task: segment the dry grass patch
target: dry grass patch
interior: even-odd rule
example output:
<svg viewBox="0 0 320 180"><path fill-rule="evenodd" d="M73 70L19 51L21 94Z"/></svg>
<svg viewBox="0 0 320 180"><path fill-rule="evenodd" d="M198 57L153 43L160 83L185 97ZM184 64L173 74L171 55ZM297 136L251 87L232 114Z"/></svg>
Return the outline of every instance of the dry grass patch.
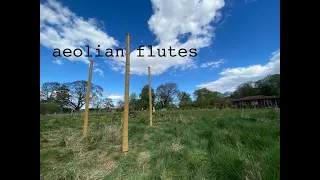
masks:
<svg viewBox="0 0 320 180"><path fill-rule="evenodd" d="M171 150L174 152L179 152L180 149L181 151L182 147L179 142L175 143L172 143Z"/></svg>
<svg viewBox="0 0 320 180"><path fill-rule="evenodd" d="M138 157L138 161L137 159L139 167L142 168L142 172L144 173L145 172L145 168L146 168L150 159L150 153L148 152L141 152Z"/></svg>

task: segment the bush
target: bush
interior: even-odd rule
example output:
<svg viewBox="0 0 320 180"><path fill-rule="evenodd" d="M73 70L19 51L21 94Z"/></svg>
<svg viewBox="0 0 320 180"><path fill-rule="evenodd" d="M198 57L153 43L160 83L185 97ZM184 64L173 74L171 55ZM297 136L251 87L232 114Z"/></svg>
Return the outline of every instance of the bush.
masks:
<svg viewBox="0 0 320 180"><path fill-rule="evenodd" d="M62 112L65 113L71 113L73 109L71 108L62 108Z"/></svg>
<svg viewBox="0 0 320 180"><path fill-rule="evenodd" d="M248 109L249 108L247 104L243 104L242 106L244 109Z"/></svg>
<svg viewBox="0 0 320 180"><path fill-rule="evenodd" d="M50 102L48 103L40 103L40 114L51 114L56 113L61 111L61 107L56 103L54 102Z"/></svg>
<svg viewBox="0 0 320 180"><path fill-rule="evenodd" d="M173 110L177 109L177 106L173 104L169 104L164 107L169 110Z"/></svg>

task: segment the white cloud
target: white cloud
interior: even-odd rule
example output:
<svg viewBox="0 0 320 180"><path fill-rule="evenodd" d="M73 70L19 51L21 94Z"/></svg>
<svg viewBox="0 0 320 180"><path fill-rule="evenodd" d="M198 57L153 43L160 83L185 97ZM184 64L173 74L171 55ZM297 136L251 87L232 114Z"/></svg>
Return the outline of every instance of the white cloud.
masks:
<svg viewBox="0 0 320 180"><path fill-rule="evenodd" d="M209 67L216 68L218 68L221 64L225 63L224 59L222 59L218 61L213 61L205 63L203 63L199 66L203 68Z"/></svg>
<svg viewBox="0 0 320 180"><path fill-rule="evenodd" d="M112 94L108 94L107 97L108 98L112 99L113 100L123 100L124 96L123 98L123 95L116 94L110 93Z"/></svg>
<svg viewBox="0 0 320 180"><path fill-rule="evenodd" d="M72 56L66 58L72 61L80 61L84 62L88 64L89 62L88 57L85 57L86 51L87 49L85 45L96 48L100 45L100 49L113 48L119 44L113 37L108 36L106 32L102 31L99 27L99 23L94 19L90 19L86 20L81 17L76 16L75 14L70 11L67 7L63 7L62 4L54 0L49 0L44 3L40 3L40 44L48 48L51 48L54 53L54 48L58 48L62 51L67 48L71 49L72 51L77 48L81 49L82 53L81 57L75 57L72 53ZM94 55L95 51L90 50L90 55ZM76 51L77 55L79 55L80 51ZM64 56L61 51L62 58Z"/></svg>
<svg viewBox="0 0 320 180"><path fill-rule="evenodd" d="M183 48L188 51L193 48L197 49L197 53L199 53L200 48L206 47L210 45L214 36L213 30L215 29L211 25L217 18L221 18L219 11L225 4L223 0L190 0L187 2L184 0L152 0L153 14L148 21L149 29L155 34L158 44L153 47L152 51L155 57L147 57L150 52L149 48L145 47L143 52L145 57L137 57L138 51L134 50L130 55L130 69L132 74L147 74L147 67L151 65L152 67L152 74L158 75L164 72L170 68L179 69L177 68L183 69L196 67L194 61L190 56L182 57L178 56L170 57L168 49L170 45L175 50L172 55L176 54L179 49ZM112 58L112 61L107 61L113 70L124 72L125 66L125 57L121 58ZM162 49L166 49L165 51L166 57L159 57L158 54L157 48Z"/></svg>
<svg viewBox="0 0 320 180"><path fill-rule="evenodd" d="M100 76L104 77L104 74L102 70L98 68L96 68L92 71L95 72L97 72Z"/></svg>
<svg viewBox="0 0 320 180"><path fill-rule="evenodd" d="M195 48L199 54L200 48L211 46L214 36L214 28L211 23L218 23L221 18L221 13L218 11L225 6L224 0L191 0L186 3L185 0L152 0L153 13L148 22L150 31L156 36L157 44L153 46L152 52L156 57L147 57L150 51L146 46L144 50L145 57L137 57L138 51L131 49L130 56L130 70L132 74L147 74L147 67L152 66L152 74L157 75L161 74L169 69L180 69L182 70L197 67L193 58L189 56L189 49ZM40 3L40 44L50 49L58 48L62 51L63 49L68 48L72 50L78 48L83 52L81 57L75 57L72 53L71 57L65 57L71 61L80 61L89 64L89 59L85 56L87 49L86 45L91 46L90 54L95 55L95 48L99 48L103 54L103 49L110 48L114 49L118 47L120 43L114 38L108 35L104 30L104 24L97 20L92 18L86 20L78 16L65 7L60 3L54 0L49 0L44 3ZM105 61L110 65L111 69L124 73L125 69L125 57L114 57ZM186 57L180 57L177 51L182 48L187 49ZM165 49L166 57L159 57L157 49ZM176 49L173 53L176 57L170 57L168 48Z"/></svg>
<svg viewBox="0 0 320 180"><path fill-rule="evenodd" d="M281 73L280 72L280 49L274 52L273 51L271 58L270 58L268 63L264 65L253 65L246 67L229 68L224 70L219 74L223 76L221 77L215 81L198 85L196 86L199 88L203 88L205 87L211 90L222 92L230 91L234 91L238 85L248 81L255 81L263 78L269 74Z"/></svg>
<svg viewBox="0 0 320 180"><path fill-rule="evenodd" d="M59 65L61 65L64 63L61 61L63 60L57 59L52 62Z"/></svg>

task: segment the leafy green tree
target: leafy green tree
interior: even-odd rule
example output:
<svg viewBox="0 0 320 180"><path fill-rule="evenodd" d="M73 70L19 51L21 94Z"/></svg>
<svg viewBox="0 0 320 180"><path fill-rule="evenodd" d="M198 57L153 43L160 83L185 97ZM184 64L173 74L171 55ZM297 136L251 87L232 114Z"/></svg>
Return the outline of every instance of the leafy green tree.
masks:
<svg viewBox="0 0 320 180"><path fill-rule="evenodd" d="M255 82L249 81L248 82L241 84L237 87L232 96L232 97L236 99L241 98L248 96L252 96L259 95L259 90L260 89L256 88Z"/></svg>
<svg viewBox="0 0 320 180"><path fill-rule="evenodd" d="M130 94L129 99L129 105L131 110L134 111L137 105L137 94L134 92Z"/></svg>
<svg viewBox="0 0 320 180"><path fill-rule="evenodd" d="M209 108L214 107L216 103L219 103L220 99L221 98L223 97L222 93L216 91L212 91L206 88L202 88L197 90L193 93L195 100L195 102L194 102L197 107L205 108Z"/></svg>
<svg viewBox="0 0 320 180"><path fill-rule="evenodd" d="M269 75L262 79L256 82L256 87L258 88L259 92L261 95L272 96L277 95L275 96L280 96L280 74L272 74L274 75Z"/></svg>
<svg viewBox="0 0 320 180"><path fill-rule="evenodd" d="M141 90L141 93L139 95L140 99L139 104L141 110L141 108L145 109L149 108L149 85L145 85ZM154 90L155 89L151 88L152 101L152 105L154 105L155 97L156 97L154 91Z"/></svg>
<svg viewBox="0 0 320 180"><path fill-rule="evenodd" d="M72 97L71 93L70 95L70 91L69 88L65 85L67 84L62 84L58 89L56 95L56 100L57 104L58 104L63 107L70 108L68 105L70 100Z"/></svg>
<svg viewBox="0 0 320 180"><path fill-rule="evenodd" d="M191 106L193 102L192 103L191 95L183 91L180 93L179 94L179 107L181 108L185 107L189 107Z"/></svg>

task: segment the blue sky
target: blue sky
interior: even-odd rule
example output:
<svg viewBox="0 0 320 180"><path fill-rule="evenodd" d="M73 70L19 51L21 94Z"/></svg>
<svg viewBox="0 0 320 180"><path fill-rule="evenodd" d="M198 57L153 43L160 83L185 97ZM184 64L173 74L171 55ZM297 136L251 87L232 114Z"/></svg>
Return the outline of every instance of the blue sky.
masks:
<svg viewBox="0 0 320 180"><path fill-rule="evenodd" d="M226 1L220 0L145 0L133 1L129 0L109 1L98 0L92 1L77 0L47 1L40 1L40 86L47 81L69 82L77 80L88 80L89 60L94 60L94 69L92 82L103 87L105 92L103 96L110 97L115 101L123 98L124 90L124 81L125 57L116 58L104 57L94 57L90 59L84 56L86 51L85 44L91 47L90 53L94 53L99 44L102 54L106 48L125 48L126 33L131 33L131 60L130 93L135 92L139 93L141 88L148 83L147 68L150 64L152 75L152 86L155 90L157 86L166 82L176 82L181 90L191 93L195 90L203 87L220 92L232 91L241 83L260 79L269 74L280 73L280 0L230 0ZM167 57L141 58L137 57L136 50L141 45L152 45L154 54L157 54L156 48L168 49L170 45L177 50L184 48L188 50L192 48L197 49L197 57L170 57L167 52ZM74 49L81 48L84 52L82 57L53 57L54 48L58 48L62 51L66 48ZM144 53L148 53L149 49L145 48Z"/></svg>

